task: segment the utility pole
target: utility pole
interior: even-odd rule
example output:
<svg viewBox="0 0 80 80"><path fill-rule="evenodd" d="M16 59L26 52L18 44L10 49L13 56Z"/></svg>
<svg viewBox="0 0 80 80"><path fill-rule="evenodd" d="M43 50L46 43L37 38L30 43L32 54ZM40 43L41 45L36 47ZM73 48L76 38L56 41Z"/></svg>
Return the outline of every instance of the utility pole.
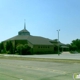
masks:
<svg viewBox="0 0 80 80"><path fill-rule="evenodd" d="M57 29L58 35L58 56L60 54L59 49L59 34L60 28L58 31Z"/></svg>

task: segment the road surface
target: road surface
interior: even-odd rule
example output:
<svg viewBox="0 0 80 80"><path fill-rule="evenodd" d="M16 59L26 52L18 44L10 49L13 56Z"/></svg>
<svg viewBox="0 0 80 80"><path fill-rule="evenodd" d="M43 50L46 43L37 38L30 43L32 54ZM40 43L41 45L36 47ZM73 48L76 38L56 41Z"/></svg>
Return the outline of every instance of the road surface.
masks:
<svg viewBox="0 0 80 80"><path fill-rule="evenodd" d="M52 61L54 62L37 61L33 60L35 61L25 60L16 60L12 59L14 60L6 59L0 59L0 80L73 80L73 74L76 73L80 73L80 63L68 63L64 62L66 63L63 62L59 63L61 62L56 62Z"/></svg>

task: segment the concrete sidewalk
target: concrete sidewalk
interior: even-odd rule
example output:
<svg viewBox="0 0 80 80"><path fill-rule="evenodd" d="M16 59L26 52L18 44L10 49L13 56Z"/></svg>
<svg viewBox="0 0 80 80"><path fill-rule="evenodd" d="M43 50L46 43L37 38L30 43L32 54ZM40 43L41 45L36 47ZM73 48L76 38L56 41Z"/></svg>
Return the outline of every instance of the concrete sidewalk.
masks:
<svg viewBox="0 0 80 80"><path fill-rule="evenodd" d="M28 57L33 58L46 58L59 59L71 59L80 60L80 54L59 54L61 55L54 54L42 55L8 55L7 54L3 55L6 57L9 56L20 57L24 57L28 58L26 57L30 58Z"/></svg>

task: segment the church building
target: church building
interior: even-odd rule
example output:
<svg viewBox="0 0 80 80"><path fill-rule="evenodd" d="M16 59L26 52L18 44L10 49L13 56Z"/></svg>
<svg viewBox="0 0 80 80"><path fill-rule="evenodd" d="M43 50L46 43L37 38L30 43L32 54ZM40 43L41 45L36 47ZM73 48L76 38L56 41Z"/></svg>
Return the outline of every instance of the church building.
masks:
<svg viewBox="0 0 80 80"><path fill-rule="evenodd" d="M16 51L16 46L20 44L27 44L30 48L31 46L32 52L36 54L37 53L49 53L47 54L52 53L54 53L55 50L58 51L58 49L56 49L55 48L56 45L56 48L58 48L59 45L59 49L61 49L60 51L67 50L68 50L68 47L64 44L59 41L59 43L57 39L52 40L48 38L46 38L39 36L34 36L30 34L30 33L26 28L26 24L24 21L24 29L23 29L20 31L19 31L17 35L8 39L4 41L3 40L5 46L7 41L11 41L12 42L15 49Z"/></svg>
<svg viewBox="0 0 80 80"><path fill-rule="evenodd" d="M15 36L8 39L2 42L6 43L5 44L5 46L7 41L11 41L12 42L14 47L15 47L19 44L28 44L28 47L29 45L32 49L34 54L35 53L40 53L38 52L44 53L42 52L49 53L53 53L54 49L54 45L50 42L50 39L39 36L34 36L30 34L30 32L26 29L26 25L24 22L24 29L23 29L17 33L19 34Z"/></svg>

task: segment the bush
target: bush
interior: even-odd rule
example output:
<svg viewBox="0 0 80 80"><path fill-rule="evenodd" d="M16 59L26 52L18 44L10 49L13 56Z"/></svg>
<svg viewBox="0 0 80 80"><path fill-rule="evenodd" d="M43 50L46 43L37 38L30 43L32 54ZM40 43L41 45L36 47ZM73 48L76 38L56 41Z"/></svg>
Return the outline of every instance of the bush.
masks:
<svg viewBox="0 0 80 80"><path fill-rule="evenodd" d="M16 50L17 48L17 52L21 55L28 55L32 54L32 49L26 44L22 45L24 44L19 44L18 46L17 44Z"/></svg>
<svg viewBox="0 0 80 80"><path fill-rule="evenodd" d="M75 54L79 52L77 51L70 51L71 54Z"/></svg>
<svg viewBox="0 0 80 80"><path fill-rule="evenodd" d="M8 54L10 54L10 51L5 52Z"/></svg>
<svg viewBox="0 0 80 80"><path fill-rule="evenodd" d="M13 54L14 53L14 49L13 45L11 41L7 41L6 44L6 51L9 51L8 55L9 54Z"/></svg>

